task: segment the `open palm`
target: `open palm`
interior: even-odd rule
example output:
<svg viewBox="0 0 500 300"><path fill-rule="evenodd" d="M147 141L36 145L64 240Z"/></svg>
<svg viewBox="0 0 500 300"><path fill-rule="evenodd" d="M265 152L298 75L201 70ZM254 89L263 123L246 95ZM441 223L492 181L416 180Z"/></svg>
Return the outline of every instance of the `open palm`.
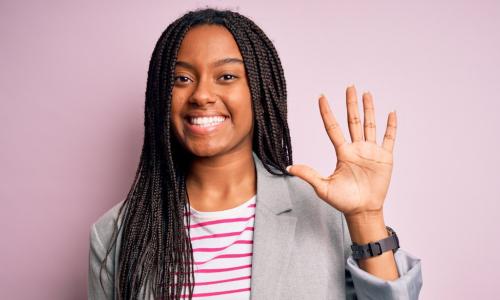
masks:
<svg viewBox="0 0 500 300"><path fill-rule="evenodd" d="M311 184L319 197L346 215L346 216L369 212L381 212L390 182L392 172L394 143L396 134L397 120L395 112L389 113L385 135L381 146L377 145L375 119L373 100L370 93L363 93L363 102L364 120L362 125L359 116L356 91L354 86L349 86L346 91L346 98L348 125L352 143L348 143L343 136L342 130L335 118L329 106L326 98L322 95L319 100L320 113L327 132L334 146L337 158L336 168L330 176L324 177L312 168L308 166L299 164L291 166L288 170L291 174L299 177Z"/></svg>

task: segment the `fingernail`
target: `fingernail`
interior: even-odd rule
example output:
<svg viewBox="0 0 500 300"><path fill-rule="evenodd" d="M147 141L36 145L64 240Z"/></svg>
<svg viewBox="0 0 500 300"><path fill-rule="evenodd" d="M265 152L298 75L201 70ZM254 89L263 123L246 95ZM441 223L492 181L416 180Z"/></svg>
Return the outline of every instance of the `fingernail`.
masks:
<svg viewBox="0 0 500 300"><path fill-rule="evenodd" d="M324 93L321 93L319 98L324 97L325 97Z"/></svg>
<svg viewBox="0 0 500 300"><path fill-rule="evenodd" d="M286 167L286 171L289 172L291 168L291 165Z"/></svg>
<svg viewBox="0 0 500 300"><path fill-rule="evenodd" d="M354 87L354 83L350 83L348 86L348 89L350 87Z"/></svg>

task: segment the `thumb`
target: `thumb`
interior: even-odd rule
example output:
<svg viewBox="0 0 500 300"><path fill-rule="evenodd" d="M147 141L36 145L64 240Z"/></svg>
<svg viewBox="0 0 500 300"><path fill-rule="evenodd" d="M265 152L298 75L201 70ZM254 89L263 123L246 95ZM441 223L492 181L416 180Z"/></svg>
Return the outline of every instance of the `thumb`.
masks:
<svg viewBox="0 0 500 300"><path fill-rule="evenodd" d="M324 187L326 182L323 180L321 175L313 168L306 165L300 164L290 165L286 169L289 173L302 179L310 184L316 191L319 194L324 191Z"/></svg>

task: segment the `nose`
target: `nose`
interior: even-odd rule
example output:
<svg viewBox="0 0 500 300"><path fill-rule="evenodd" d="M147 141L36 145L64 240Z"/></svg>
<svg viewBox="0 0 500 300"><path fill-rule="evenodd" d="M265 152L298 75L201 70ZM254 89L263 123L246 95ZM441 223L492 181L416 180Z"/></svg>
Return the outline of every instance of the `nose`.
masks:
<svg viewBox="0 0 500 300"><path fill-rule="evenodd" d="M213 88L210 83L209 80L203 79L199 79L198 83L189 100L189 102L195 104L199 106L204 106L210 103L214 103L216 101L216 97L213 91Z"/></svg>

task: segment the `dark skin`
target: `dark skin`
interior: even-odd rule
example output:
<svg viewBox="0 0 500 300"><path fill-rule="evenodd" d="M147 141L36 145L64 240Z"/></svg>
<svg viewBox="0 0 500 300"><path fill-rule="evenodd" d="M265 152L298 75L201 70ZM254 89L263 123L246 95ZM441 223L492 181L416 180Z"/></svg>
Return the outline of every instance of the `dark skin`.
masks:
<svg viewBox="0 0 500 300"><path fill-rule="evenodd" d="M172 94L172 118L175 134L185 149L194 155L186 181L187 188L192 207L200 211L216 211L235 207L249 199L256 193L256 178L252 153L253 122L251 96L242 57L234 38L224 27L204 25L191 28L184 38L178 53L175 74L175 84ZM210 132L199 133L192 130L187 119L195 115L224 116L225 121Z"/></svg>
<svg viewBox="0 0 500 300"><path fill-rule="evenodd" d="M256 194L256 177L252 151L253 121L251 96L241 55L236 42L231 34L225 27L216 25L202 25L189 29L179 49L175 74L175 84L172 94L172 121L175 134L182 146L194 156L186 180L191 206L200 211L216 211L236 207ZM363 244L387 237L383 214L383 205L389 185L392 172L393 151L397 120L395 112L389 113L386 132L381 146L376 143L373 99L369 92L363 94L364 123L360 121L355 87L351 85L346 89L346 101L350 135L352 143L346 141L324 95L319 98L320 113L328 135L333 143L337 158L337 167L329 177L323 177L309 166L301 165L288 166L289 172L311 184L320 198L343 213L346 218L352 241ZM379 256L358 261L362 269L384 280L394 280L399 277L392 250Z"/></svg>

